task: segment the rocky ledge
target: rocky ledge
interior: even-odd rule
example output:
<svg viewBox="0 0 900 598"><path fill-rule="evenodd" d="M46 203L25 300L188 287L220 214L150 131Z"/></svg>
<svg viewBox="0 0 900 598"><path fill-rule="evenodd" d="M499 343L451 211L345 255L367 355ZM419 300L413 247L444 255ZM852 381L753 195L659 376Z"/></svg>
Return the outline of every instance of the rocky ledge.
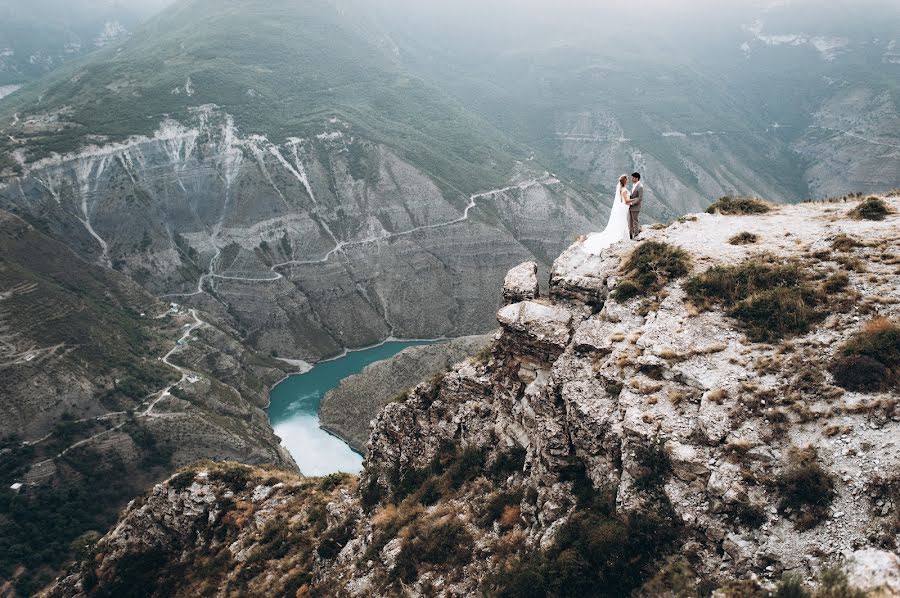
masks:
<svg viewBox="0 0 900 598"><path fill-rule="evenodd" d="M795 596L900 596L900 401L897 397L900 368L900 200L883 197L880 220L846 202L770 207L745 216L697 215L647 232L638 243L622 243L595 257L578 241L554 263L548 297L530 296L502 308L490 355L462 363L384 407L374 424L363 474L312 480L230 466L202 466L185 471L130 506L120 523L48 595L106 595L124 583L141 583L153 595L429 595L768 596L776 588ZM506 295L514 300L522 295L521 275Z"/></svg>

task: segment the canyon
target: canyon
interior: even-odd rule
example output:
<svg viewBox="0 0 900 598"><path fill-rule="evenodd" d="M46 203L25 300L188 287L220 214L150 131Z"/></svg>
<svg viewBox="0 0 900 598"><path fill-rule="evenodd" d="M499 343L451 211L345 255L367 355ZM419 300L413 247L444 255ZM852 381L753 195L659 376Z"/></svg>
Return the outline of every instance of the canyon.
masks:
<svg viewBox="0 0 900 598"><path fill-rule="evenodd" d="M233 464L202 463L187 468L132 502L118 523L46 596L91 596L141 584L152 595L186 596L225 588L242 594L421 595L574 595L589 589L596 595L691 596L716 590L718 595L762 596L777 586L802 592L863 590L890 597L900 593L897 527L900 414L897 399L899 199L887 197L872 201L884 210L869 219L858 200L767 207L745 215L699 214L647 231L639 244L620 243L599 255L589 254L580 239L553 262L548 294L540 294L535 264L525 264L510 276L490 351L462 362L385 406L374 422L362 475L314 478ZM771 305L795 297L807 307L778 316L758 318ZM844 362L874 356L867 370L843 369Z"/></svg>

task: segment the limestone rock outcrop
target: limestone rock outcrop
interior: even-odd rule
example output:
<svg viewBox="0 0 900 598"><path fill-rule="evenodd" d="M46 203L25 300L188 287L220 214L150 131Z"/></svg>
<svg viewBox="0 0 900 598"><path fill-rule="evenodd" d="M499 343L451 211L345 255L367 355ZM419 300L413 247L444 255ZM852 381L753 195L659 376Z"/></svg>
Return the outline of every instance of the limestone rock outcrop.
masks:
<svg viewBox="0 0 900 598"><path fill-rule="evenodd" d="M540 293L540 288L538 276L538 263L532 261L525 262L511 269L505 277L502 291L504 303L507 304L533 300L539 297Z"/></svg>

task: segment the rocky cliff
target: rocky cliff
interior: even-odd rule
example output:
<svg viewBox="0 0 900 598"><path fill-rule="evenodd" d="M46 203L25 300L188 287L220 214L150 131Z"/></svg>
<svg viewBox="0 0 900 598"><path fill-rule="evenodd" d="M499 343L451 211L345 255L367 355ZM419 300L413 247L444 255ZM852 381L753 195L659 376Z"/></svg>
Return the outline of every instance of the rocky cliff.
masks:
<svg viewBox="0 0 900 598"><path fill-rule="evenodd" d="M362 475L308 479L239 466L203 464L185 470L132 503L117 526L90 549L88 557L47 592L52 596L108 595L124 588L143 587L151 595L473 595L533 596L537 595L764 596L777 585L784 596L855 596L854 587L882 596L900 595L899 542L900 403L897 399L900 363L899 198L772 207L750 200L724 201L717 210L742 215L702 214L646 232L638 244L622 243L597 256L587 254L579 241L554 262L548 296L522 299L521 293L537 287L529 266L518 269L498 317L500 326L487 357L463 363L384 408L375 422Z"/></svg>
<svg viewBox="0 0 900 598"><path fill-rule="evenodd" d="M478 353L488 345L491 339L490 334L481 336L461 337L442 343L407 348L392 358L371 364L358 374L345 379L335 388L324 395L320 407L320 424L323 428L345 440L355 451L364 452L370 432L370 423L385 404L407 392L421 381L446 372L455 364Z"/></svg>

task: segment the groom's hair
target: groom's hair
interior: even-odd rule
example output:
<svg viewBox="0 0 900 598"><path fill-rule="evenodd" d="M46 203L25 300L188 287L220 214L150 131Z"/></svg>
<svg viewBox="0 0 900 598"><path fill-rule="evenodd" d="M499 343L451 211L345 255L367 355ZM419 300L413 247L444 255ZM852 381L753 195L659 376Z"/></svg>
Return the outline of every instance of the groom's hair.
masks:
<svg viewBox="0 0 900 598"><path fill-rule="evenodd" d="M639 180L641 179L641 177L640 173L636 172L632 174L632 178L633 177Z"/></svg>

